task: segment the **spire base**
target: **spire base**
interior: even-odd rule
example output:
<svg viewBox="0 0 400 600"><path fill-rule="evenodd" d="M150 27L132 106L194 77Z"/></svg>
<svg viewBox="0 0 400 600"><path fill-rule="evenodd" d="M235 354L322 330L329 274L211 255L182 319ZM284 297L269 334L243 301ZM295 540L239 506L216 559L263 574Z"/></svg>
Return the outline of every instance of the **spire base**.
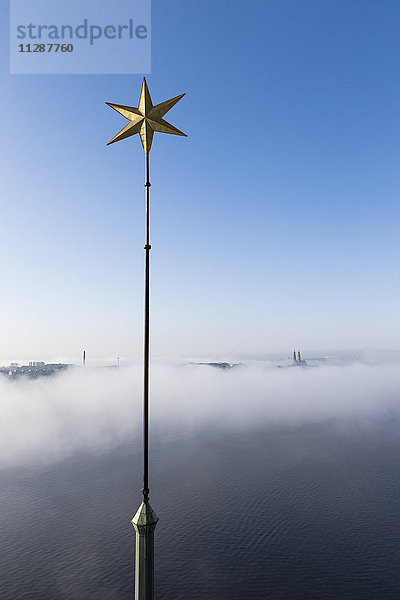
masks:
<svg viewBox="0 0 400 600"><path fill-rule="evenodd" d="M154 600L154 531L158 521L159 520L148 501L142 502L131 522L136 532L135 580L135 600Z"/></svg>

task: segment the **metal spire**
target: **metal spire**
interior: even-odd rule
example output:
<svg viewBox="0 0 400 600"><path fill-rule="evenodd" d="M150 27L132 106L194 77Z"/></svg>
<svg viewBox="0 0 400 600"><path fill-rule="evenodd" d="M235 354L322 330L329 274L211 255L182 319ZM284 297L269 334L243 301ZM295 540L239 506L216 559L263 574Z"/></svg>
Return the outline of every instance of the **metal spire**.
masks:
<svg viewBox="0 0 400 600"><path fill-rule="evenodd" d="M155 131L188 137L185 134L163 119L164 115L186 94L183 94L154 106L152 102L146 80L144 77L138 107L132 107L105 102L111 107L130 121L107 145L139 133L145 154L146 178L145 184L146 192L145 243L145 288L144 311L144 383L143 406L143 485L142 490L143 500L132 521L136 534L135 585L135 600L154 600L154 532L158 519L149 502L148 458L149 422L149 353L150 291L149 287L150 279L150 176L149 155Z"/></svg>

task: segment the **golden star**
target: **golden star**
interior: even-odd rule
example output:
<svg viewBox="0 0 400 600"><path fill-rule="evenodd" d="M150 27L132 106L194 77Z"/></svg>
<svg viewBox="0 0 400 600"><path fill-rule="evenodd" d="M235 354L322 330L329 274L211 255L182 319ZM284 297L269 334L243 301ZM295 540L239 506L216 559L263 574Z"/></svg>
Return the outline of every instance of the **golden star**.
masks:
<svg viewBox="0 0 400 600"><path fill-rule="evenodd" d="M154 106L153 105L145 77L143 81L138 108L115 104L106 102L106 104L127 118L129 122L107 145L129 137L137 133L140 134L141 140L145 153L149 153L152 143L154 132L159 132L173 134L187 137L186 134L176 128L162 118L185 94L183 94Z"/></svg>

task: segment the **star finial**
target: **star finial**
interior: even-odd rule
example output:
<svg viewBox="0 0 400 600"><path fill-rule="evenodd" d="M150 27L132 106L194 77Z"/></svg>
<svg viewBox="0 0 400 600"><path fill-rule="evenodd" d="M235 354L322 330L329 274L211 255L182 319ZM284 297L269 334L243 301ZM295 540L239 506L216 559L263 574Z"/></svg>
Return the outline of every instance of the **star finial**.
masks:
<svg viewBox="0 0 400 600"><path fill-rule="evenodd" d="M185 134L163 119L163 116L186 94L183 94L154 106L153 105L145 77L143 81L138 108L115 104L106 102L106 104L127 118L129 122L121 131L110 140L107 145L129 137L137 133L140 134L141 140L145 153L149 153L151 148L154 132L159 132L173 134L187 137Z"/></svg>

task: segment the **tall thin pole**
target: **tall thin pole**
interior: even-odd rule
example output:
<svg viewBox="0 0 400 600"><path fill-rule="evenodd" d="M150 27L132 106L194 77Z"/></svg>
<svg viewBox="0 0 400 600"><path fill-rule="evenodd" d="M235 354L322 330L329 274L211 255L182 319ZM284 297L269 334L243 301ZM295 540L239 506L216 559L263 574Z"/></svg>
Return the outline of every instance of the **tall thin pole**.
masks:
<svg viewBox="0 0 400 600"><path fill-rule="evenodd" d="M158 519L149 502L149 478L148 471L149 455L148 451L149 441L149 344L150 298L150 199L149 153L152 145L154 132L158 131L187 137L183 133L163 119L165 115L185 94L180 95L154 106L152 102L146 80L144 77L138 107L131 107L109 103L105 103L131 121L115 136L109 141L107 145L139 133L145 154L146 166L146 177L145 186L146 190L145 243L145 286L144 309L144 383L143 406L143 485L142 490L143 500L131 522L136 530L135 586L135 600L154 600L154 532Z"/></svg>
<svg viewBox="0 0 400 600"><path fill-rule="evenodd" d="M158 519L149 503L148 470L149 411L149 332L150 310L150 288L149 284L150 278L150 197L149 164L149 152L146 152L146 179L145 183L146 193L145 238L145 287L144 310L144 383L143 406L143 485L142 489L143 499L141 505L132 520L136 533L135 576L135 600L154 600L154 532Z"/></svg>
<svg viewBox="0 0 400 600"><path fill-rule="evenodd" d="M145 220L146 222L145 243L144 247L145 251L145 287L144 310L144 383L143 406L143 488L142 486L143 501L147 502L149 497L148 476L148 449L149 427L149 332L150 310L150 251L151 247L150 242L150 190L151 184L149 180L150 176L149 169L149 152L146 152L146 180L145 184L146 192L146 201Z"/></svg>

